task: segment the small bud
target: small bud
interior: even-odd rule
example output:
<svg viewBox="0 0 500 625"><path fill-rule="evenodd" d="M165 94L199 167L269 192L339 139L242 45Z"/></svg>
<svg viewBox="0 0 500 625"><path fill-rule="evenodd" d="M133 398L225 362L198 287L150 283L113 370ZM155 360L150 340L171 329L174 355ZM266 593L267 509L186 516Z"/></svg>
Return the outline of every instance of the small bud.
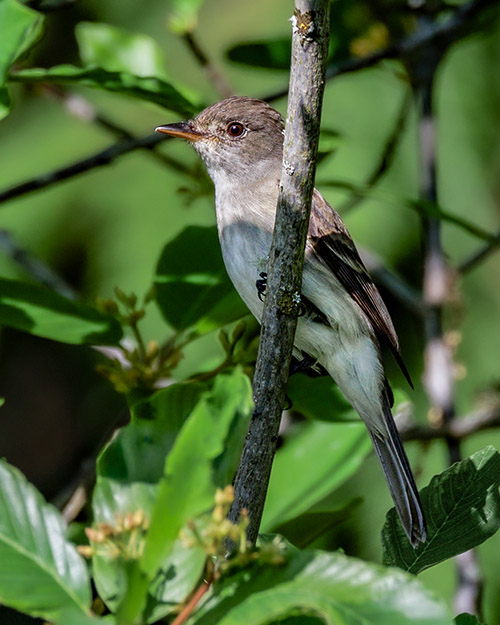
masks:
<svg viewBox="0 0 500 625"><path fill-rule="evenodd" d="M79 545L81 546L77 546L77 551L84 557L88 559L92 557L94 553L94 549L89 545Z"/></svg>

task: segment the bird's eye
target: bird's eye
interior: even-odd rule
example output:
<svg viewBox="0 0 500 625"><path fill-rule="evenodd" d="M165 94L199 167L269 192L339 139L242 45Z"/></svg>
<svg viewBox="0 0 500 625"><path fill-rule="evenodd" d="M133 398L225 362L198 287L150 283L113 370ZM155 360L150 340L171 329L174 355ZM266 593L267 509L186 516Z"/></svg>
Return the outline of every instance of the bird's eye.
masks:
<svg viewBox="0 0 500 625"><path fill-rule="evenodd" d="M229 136L234 138L242 136L245 130L245 128L241 123L237 122L231 122L227 127L227 133Z"/></svg>

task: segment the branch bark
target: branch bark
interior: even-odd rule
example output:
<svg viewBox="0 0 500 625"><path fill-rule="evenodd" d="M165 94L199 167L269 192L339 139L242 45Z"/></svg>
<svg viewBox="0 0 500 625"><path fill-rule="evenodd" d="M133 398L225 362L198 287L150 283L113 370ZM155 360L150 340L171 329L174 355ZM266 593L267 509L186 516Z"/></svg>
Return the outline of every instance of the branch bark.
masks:
<svg viewBox="0 0 500 625"><path fill-rule="evenodd" d="M255 407L235 481L235 500L229 515L230 520L237 521L243 508L249 512L248 540L255 544L259 528L278 435L299 309L305 246L308 228L314 182L320 121L329 38L329 0L296 0L293 19L292 57L287 118L285 132L283 162L275 227L268 268L267 296L265 300L259 349L253 385Z"/></svg>

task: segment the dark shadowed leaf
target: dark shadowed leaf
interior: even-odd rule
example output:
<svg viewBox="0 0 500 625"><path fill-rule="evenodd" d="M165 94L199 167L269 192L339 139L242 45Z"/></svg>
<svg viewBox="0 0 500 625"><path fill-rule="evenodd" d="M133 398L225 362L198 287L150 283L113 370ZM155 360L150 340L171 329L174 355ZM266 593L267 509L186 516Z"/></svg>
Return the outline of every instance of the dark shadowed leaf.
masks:
<svg viewBox="0 0 500 625"><path fill-rule="evenodd" d="M206 332L231 322L248 313L247 309L237 294L228 277L224 266L215 227L189 226L165 246L157 266L155 295L159 307L166 321L179 331L193 326L200 333Z"/></svg>
<svg viewBox="0 0 500 625"><path fill-rule="evenodd" d="M33 43L39 35L43 18L40 14L30 9L17 0L0 0L0 24L1 28L0 47L0 120L10 111L10 98L5 85L8 70L17 57Z"/></svg>
<svg viewBox="0 0 500 625"><path fill-rule="evenodd" d="M305 512L355 473L370 450L371 445L364 423L324 423L318 421L302 425L278 451L274 461L261 527L262 532L270 531L278 525Z"/></svg>
<svg viewBox="0 0 500 625"><path fill-rule="evenodd" d="M303 614L308 618L323 619L328 625L452 625L452 618L443 602L427 589L415 578L396 569L388 569L336 553L310 552L296 552L291 553L286 564L282 566L258 566L222 581L214 587L213 594L190 622L194 625L261 625L278 622L282 618ZM291 621L296 625L301 621Z"/></svg>
<svg viewBox="0 0 500 625"><path fill-rule="evenodd" d="M466 613L463 613L455 617L455 625L485 625L474 615Z"/></svg>
<svg viewBox="0 0 500 625"><path fill-rule="evenodd" d="M280 525L276 529L277 533L284 536L288 541L299 549L303 549L309 547L314 541L345 521L351 516L352 512L358 508L363 499L358 497L351 500L345 504L334 508L322 511L311 511L290 520Z"/></svg>
<svg viewBox="0 0 500 625"><path fill-rule="evenodd" d="M66 538L66 525L56 508L46 503L42 496L24 477L20 472L3 461L0 461L0 600L3 604L32 615L51 620L58 617L64 608L74 607L77 612L89 614L91 598L90 583L86 565L74 546Z"/></svg>
<svg viewBox="0 0 500 625"><path fill-rule="evenodd" d="M191 116L195 111L195 107L171 84L158 78L136 76L127 72L109 71L99 67L81 68L70 65L60 65L49 69L35 68L18 71L10 75L9 79L16 82L29 83L46 82L60 84L76 84L87 87L95 88L139 98L146 101L152 102L166 109L174 111L183 116Z"/></svg>
<svg viewBox="0 0 500 625"><path fill-rule="evenodd" d="M289 70L291 57L291 38L239 44L232 47L226 52L227 56L231 61L255 67L261 67L273 69Z"/></svg>
<svg viewBox="0 0 500 625"><path fill-rule="evenodd" d="M414 550L409 543L399 521L394 508L389 511L382 532L382 540L384 551L384 563L391 566L396 566L415 574L480 544L495 533L500 526L500 498L498 490L500 483L500 455L493 447L489 446L449 468L432 479L429 485L420 492L428 528L426 542Z"/></svg>
<svg viewBox="0 0 500 625"><path fill-rule="evenodd" d="M74 302L44 287L29 284L19 281L4 279L0 279L0 324L18 329L39 336L71 344L118 344L122 336L122 329L117 320L88 306Z"/></svg>
<svg viewBox="0 0 500 625"><path fill-rule="evenodd" d="M287 392L292 402L293 408L301 413L307 418L317 420L329 422L359 422L359 417L352 408L330 376L327 375L313 378L301 373L290 377Z"/></svg>

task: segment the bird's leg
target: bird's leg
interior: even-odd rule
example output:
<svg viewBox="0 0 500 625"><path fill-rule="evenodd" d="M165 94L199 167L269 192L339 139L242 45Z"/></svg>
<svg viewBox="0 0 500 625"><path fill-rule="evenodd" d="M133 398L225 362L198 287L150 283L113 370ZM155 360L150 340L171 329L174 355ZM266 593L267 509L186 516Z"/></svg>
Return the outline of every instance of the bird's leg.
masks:
<svg viewBox="0 0 500 625"><path fill-rule="evenodd" d="M293 375L297 373L304 372L310 369L314 365L316 364L317 360L308 354L304 354L306 355L301 359L303 360L299 360L293 355L290 367L289 376Z"/></svg>
<svg viewBox="0 0 500 625"><path fill-rule="evenodd" d="M266 272L262 272L259 274L260 278L256 282L256 287L258 296L260 301L263 302L263 298L265 297L267 285L267 274Z"/></svg>

